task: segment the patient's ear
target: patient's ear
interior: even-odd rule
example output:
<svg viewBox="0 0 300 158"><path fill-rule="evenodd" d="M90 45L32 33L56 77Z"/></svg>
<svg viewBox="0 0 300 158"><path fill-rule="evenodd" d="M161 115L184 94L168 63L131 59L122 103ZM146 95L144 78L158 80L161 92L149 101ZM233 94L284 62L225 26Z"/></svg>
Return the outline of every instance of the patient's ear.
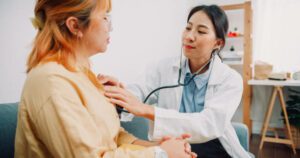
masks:
<svg viewBox="0 0 300 158"><path fill-rule="evenodd" d="M65 22L67 27L71 34L80 38L84 35L83 34L79 26L79 21L76 17L70 16L72 17L68 17L66 20L66 22Z"/></svg>

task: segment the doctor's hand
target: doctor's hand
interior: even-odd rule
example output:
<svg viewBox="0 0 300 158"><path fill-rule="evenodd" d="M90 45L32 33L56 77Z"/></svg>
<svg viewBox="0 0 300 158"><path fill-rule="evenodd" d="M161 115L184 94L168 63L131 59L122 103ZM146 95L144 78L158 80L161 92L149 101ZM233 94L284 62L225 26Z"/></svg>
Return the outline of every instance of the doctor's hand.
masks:
<svg viewBox="0 0 300 158"><path fill-rule="evenodd" d="M186 152L186 148L187 144L189 145L186 141L174 138L172 138L170 139L165 141L161 143L160 147L165 151L167 152L169 158L195 158L198 156L195 153L191 152Z"/></svg>
<svg viewBox="0 0 300 158"><path fill-rule="evenodd" d="M122 88L124 88L124 85L120 82L119 81L117 78L107 75L99 74L97 76L98 81L103 85L106 86L116 86Z"/></svg>
<svg viewBox="0 0 300 158"><path fill-rule="evenodd" d="M137 99L134 95L125 89L120 87L112 86L104 86L104 91L105 91L104 95L109 98L109 99L111 103L122 107L131 113L137 116L145 117L151 120L154 120L154 109L153 107L143 103Z"/></svg>

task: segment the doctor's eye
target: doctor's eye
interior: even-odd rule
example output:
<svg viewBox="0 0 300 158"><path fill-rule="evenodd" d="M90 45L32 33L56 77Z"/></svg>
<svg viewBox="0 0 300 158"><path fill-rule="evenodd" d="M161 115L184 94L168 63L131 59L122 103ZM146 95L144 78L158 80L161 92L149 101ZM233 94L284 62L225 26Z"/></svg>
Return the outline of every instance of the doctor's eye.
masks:
<svg viewBox="0 0 300 158"><path fill-rule="evenodd" d="M188 31L192 30L191 29L191 27L186 27L185 29Z"/></svg>
<svg viewBox="0 0 300 158"><path fill-rule="evenodd" d="M206 34L206 32L202 31L198 31L199 34Z"/></svg>

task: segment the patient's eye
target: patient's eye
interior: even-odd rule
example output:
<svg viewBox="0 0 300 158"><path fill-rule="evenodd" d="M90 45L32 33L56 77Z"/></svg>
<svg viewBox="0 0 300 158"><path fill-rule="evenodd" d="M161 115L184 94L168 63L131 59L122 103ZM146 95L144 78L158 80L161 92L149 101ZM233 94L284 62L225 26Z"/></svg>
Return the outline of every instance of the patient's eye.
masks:
<svg viewBox="0 0 300 158"><path fill-rule="evenodd" d="M108 14L106 14L103 19L108 22L112 21L111 20L111 16Z"/></svg>

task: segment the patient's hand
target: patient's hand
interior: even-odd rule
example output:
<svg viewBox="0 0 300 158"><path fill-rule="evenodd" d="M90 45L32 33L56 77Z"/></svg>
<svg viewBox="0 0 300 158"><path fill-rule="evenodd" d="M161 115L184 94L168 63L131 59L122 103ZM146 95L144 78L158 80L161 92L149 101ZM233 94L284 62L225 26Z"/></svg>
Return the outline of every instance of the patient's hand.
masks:
<svg viewBox="0 0 300 158"><path fill-rule="evenodd" d="M122 88L124 88L124 85L120 82L119 81L117 78L107 75L99 74L97 76L98 81L102 84L106 86L116 86Z"/></svg>
<svg viewBox="0 0 300 158"><path fill-rule="evenodd" d="M169 158L196 158L197 156L196 154L190 151L190 147L189 145L186 141L173 138L170 139L165 141L161 143L160 147L165 151L167 152ZM189 148L189 152L186 151L187 145L188 144Z"/></svg>
<svg viewBox="0 0 300 158"><path fill-rule="evenodd" d="M178 140L184 140L185 142L185 152L191 155L193 157L191 158L196 158L197 156L196 154L191 151L191 147L190 144L185 140L191 137L191 135L186 133L184 134L183 134L179 137L175 138L175 137L168 136L164 136L159 142L159 144L161 144L166 141L174 138Z"/></svg>

